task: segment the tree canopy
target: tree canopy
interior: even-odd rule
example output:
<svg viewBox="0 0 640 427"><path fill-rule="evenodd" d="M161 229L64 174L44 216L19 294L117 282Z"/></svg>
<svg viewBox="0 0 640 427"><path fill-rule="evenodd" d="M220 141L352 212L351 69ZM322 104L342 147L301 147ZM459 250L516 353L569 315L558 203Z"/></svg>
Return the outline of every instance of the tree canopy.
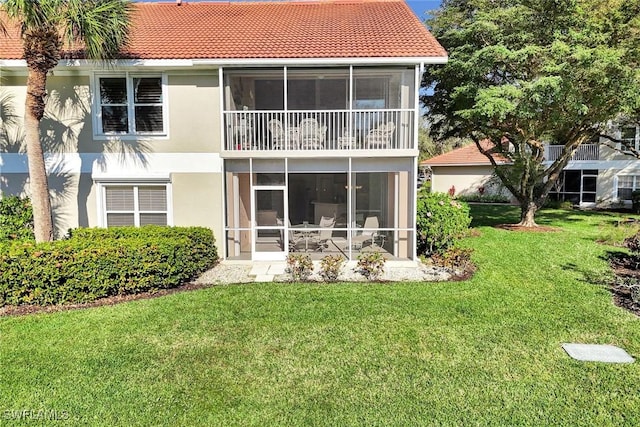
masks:
<svg viewBox="0 0 640 427"><path fill-rule="evenodd" d="M122 0L0 0L0 11L5 12L0 17L0 33L7 33L6 29L11 25L19 25L23 48L23 58L26 62L28 72L24 122L25 141L28 159L30 196L33 206L35 238L38 242L51 240L53 236L52 216L47 178L39 124L43 117L45 108L47 73L57 66L63 54L67 53L71 56L89 59L104 59L113 57L127 41L130 12L130 2ZM6 16L6 22L1 21Z"/></svg>
<svg viewBox="0 0 640 427"><path fill-rule="evenodd" d="M521 204L521 225L535 225L534 216L577 148L605 132L607 122L623 115L636 117L640 108L640 3L634 0L446 0L426 23L448 52L450 61L442 67L428 67L423 77L423 86L432 88L433 94L422 97L432 123L433 135L442 138L454 136L471 138L494 165L497 175ZM562 153L553 162L545 159L545 144L562 145ZM510 164L498 166L494 159L497 154L510 160ZM480 142L487 139L493 142L493 149L483 150Z"/></svg>

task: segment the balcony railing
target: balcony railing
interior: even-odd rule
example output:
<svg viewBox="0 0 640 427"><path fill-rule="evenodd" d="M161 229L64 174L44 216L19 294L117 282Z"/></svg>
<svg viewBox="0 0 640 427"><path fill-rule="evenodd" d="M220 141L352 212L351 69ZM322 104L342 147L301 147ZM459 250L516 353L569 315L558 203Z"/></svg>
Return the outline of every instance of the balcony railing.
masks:
<svg viewBox="0 0 640 427"><path fill-rule="evenodd" d="M599 144L581 144L572 156L571 160L576 161L580 161L599 160ZM558 159L562 153L564 146L562 145L548 145L548 152L546 157L548 161L554 161Z"/></svg>
<svg viewBox="0 0 640 427"><path fill-rule="evenodd" d="M317 150L390 150L413 149L415 132L414 119L415 110L410 109L362 110L353 111L337 110L289 111L229 111L224 113L225 137L225 151Z"/></svg>

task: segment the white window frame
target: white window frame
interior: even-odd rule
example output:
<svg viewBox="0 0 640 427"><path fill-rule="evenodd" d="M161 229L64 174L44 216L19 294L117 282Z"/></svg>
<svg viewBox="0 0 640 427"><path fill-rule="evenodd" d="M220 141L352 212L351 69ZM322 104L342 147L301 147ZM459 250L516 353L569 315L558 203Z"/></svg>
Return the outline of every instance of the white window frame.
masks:
<svg viewBox="0 0 640 427"><path fill-rule="evenodd" d="M620 198L619 193L619 179L622 177L630 177L634 180L631 188L632 192L640 189L640 171L636 174L620 174L616 175L614 184L615 186L614 190L615 192L616 200L627 203L631 203L631 199L624 199ZM627 186L623 188L628 188Z"/></svg>
<svg viewBox="0 0 640 427"><path fill-rule="evenodd" d="M168 139L169 135L168 104L168 90L167 77L166 73L140 72L117 72L112 73L96 73L92 75L93 82L91 86L94 88L93 104L95 112L93 115L93 137L100 140L111 139L115 137L124 140L129 140L141 138ZM135 129L135 111L134 94L135 90L133 83L133 78L160 78L162 91L162 110L163 132L137 132ZM104 132L102 128L102 106L100 88L100 78L123 78L126 80L127 96L128 131L126 133L110 132ZM139 105L156 105L154 104L136 104Z"/></svg>
<svg viewBox="0 0 640 427"><path fill-rule="evenodd" d="M173 209L172 186L170 182L144 181L108 181L98 183L98 207L99 225L104 228L108 228L107 221L107 213L134 213L134 226L140 227L140 214L149 213L162 213L159 211L142 211L139 209L138 190L139 187L164 187L166 192L166 201L167 207L166 211L167 219L167 226L173 226ZM106 205L106 188L111 188L114 187L134 187L134 208L133 212L129 211L111 211L107 212Z"/></svg>
<svg viewBox="0 0 640 427"><path fill-rule="evenodd" d="M625 125L621 125L619 128L619 138L622 142L627 140L623 140L623 136L622 132L623 128L635 128L635 136L633 140L633 146L636 151L640 150L640 126L638 125L631 124L627 124ZM622 143L620 145L622 149L624 149L626 144Z"/></svg>

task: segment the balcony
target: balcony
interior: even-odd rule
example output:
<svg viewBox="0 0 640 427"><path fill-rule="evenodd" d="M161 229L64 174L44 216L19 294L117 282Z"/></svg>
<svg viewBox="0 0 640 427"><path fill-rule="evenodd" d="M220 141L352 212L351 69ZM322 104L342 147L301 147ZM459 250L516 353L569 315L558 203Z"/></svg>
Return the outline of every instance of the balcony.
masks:
<svg viewBox="0 0 640 427"><path fill-rule="evenodd" d="M350 150L401 150L414 149L415 125L414 121L415 113L414 109L349 110L267 111L229 111L224 113L225 137L225 151L248 151L252 152L280 150L285 151Z"/></svg>
<svg viewBox="0 0 640 427"><path fill-rule="evenodd" d="M309 68L288 66L256 69L231 68L223 70L224 92L223 120L224 138L223 151L227 156L238 157L244 153L269 156L274 150L309 157L309 152L323 151L325 155L335 156L347 151L388 153L392 150L415 150L415 120L418 113L416 88L420 71L414 66L366 67L346 66Z"/></svg>
<svg viewBox="0 0 640 427"><path fill-rule="evenodd" d="M597 144L581 144L578 148L574 153L570 161L588 161L599 160L599 150L600 146ZM562 153L564 146L562 145L547 145L547 152L545 158L549 161L554 161L558 159Z"/></svg>

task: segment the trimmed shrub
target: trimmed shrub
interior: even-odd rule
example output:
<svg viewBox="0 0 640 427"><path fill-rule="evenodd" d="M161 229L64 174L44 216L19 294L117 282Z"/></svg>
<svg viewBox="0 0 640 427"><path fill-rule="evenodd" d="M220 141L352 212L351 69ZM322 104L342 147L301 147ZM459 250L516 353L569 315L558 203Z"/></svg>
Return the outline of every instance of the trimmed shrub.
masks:
<svg viewBox="0 0 640 427"><path fill-rule="evenodd" d="M21 198L16 196L0 197L0 241L11 240L34 240L33 227L33 213L31 204L29 198Z"/></svg>
<svg viewBox="0 0 640 427"><path fill-rule="evenodd" d="M325 281L330 282L335 282L338 278L345 260L342 256L338 255L327 255L321 259L320 266L320 275Z"/></svg>
<svg viewBox="0 0 640 427"><path fill-rule="evenodd" d="M450 195L443 193L429 193L421 195L417 201L417 214L418 252L430 255L436 253L441 253L452 247L456 240L463 236L471 222L468 204L453 199Z"/></svg>
<svg viewBox="0 0 640 427"><path fill-rule="evenodd" d="M211 230L203 227L174 227L148 225L140 227L91 228L81 228L70 230L68 240L135 239L145 240L150 238L173 239L185 238L189 241L187 246L179 248L188 259L192 270L198 272L189 274L192 277L212 267L218 260L217 250L215 244L215 239Z"/></svg>
<svg viewBox="0 0 640 427"><path fill-rule="evenodd" d="M467 202L488 203L509 203L509 197L505 196L501 194L469 194L459 195L455 198L459 201Z"/></svg>
<svg viewBox="0 0 640 427"><path fill-rule="evenodd" d="M356 272L362 274L367 280L376 281L384 274L384 266L386 261L382 254L378 252L365 252L358 255L357 260Z"/></svg>
<svg viewBox="0 0 640 427"><path fill-rule="evenodd" d="M74 230L71 237L66 240L39 244L19 242L10 245L7 250L0 254L0 306L25 304L46 305L92 301L104 297L137 293L175 287L195 277L214 265L218 259L213 234L209 229L195 227L189 228L167 227L146 227L136 229L128 228Z"/></svg>
<svg viewBox="0 0 640 427"><path fill-rule="evenodd" d="M287 267L285 271L291 275L292 281L306 281L311 275L313 271L313 264L311 259L308 254L289 254L286 259Z"/></svg>

